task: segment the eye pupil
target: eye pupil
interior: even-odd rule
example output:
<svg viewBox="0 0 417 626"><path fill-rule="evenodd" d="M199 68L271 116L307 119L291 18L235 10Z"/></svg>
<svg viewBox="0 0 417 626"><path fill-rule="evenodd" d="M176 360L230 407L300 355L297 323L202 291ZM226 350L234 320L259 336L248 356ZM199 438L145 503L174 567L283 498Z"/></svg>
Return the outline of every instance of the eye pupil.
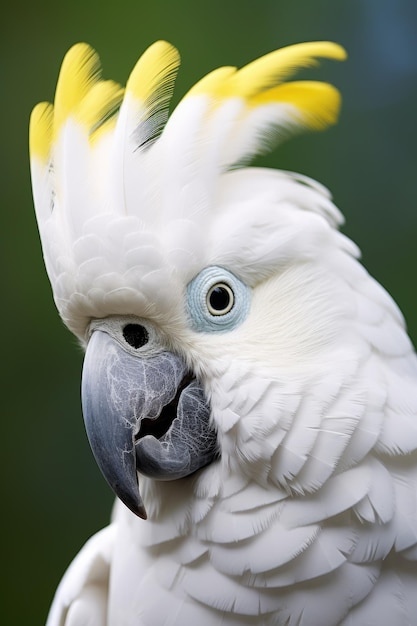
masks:
<svg viewBox="0 0 417 626"><path fill-rule="evenodd" d="M139 324L135 324L131 323L126 325L123 329L123 336L127 343L134 348L137 349L147 344L149 340L149 336L148 332L145 327Z"/></svg>
<svg viewBox="0 0 417 626"><path fill-rule="evenodd" d="M223 287L215 287L210 294L209 301L212 308L220 311L225 309L228 307L230 300L230 295L227 290Z"/></svg>
<svg viewBox="0 0 417 626"><path fill-rule="evenodd" d="M207 305L209 312L213 315L224 315L232 309L234 302L234 295L232 289L228 285L222 284L212 286L207 295Z"/></svg>

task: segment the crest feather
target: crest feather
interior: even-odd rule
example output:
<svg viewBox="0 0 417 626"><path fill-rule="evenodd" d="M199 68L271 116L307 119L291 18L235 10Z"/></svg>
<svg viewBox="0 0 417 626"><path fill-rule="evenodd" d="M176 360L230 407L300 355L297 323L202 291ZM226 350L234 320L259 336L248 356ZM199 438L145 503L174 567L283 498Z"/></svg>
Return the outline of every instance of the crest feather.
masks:
<svg viewBox="0 0 417 626"><path fill-rule="evenodd" d="M177 49L170 44L164 41L157 41L145 51L139 59L129 77L127 84L127 91L143 102L151 104L169 98L171 94L173 85L178 69L180 62L180 57Z"/></svg>
<svg viewBox="0 0 417 626"><path fill-rule="evenodd" d="M285 83L262 92L249 99L248 106L255 108L263 105L272 104L286 104L294 106L297 110L302 121L310 128L320 130L336 122L340 108L341 100L339 91L334 87L327 83L315 81L293 81L295 82Z"/></svg>
<svg viewBox="0 0 417 626"><path fill-rule="evenodd" d="M54 104L54 139L56 139L61 128L70 115L76 111L84 98L95 84L99 81L100 75L100 67L99 58L96 52L87 44L80 43L75 45L69 50L64 59L59 76L56 89Z"/></svg>
<svg viewBox="0 0 417 626"><path fill-rule="evenodd" d="M236 88L246 99L288 78L300 69L318 65L317 58L324 58L336 60L346 60L346 52L341 46L332 42L309 42L289 46L272 52L250 63L237 72L235 79Z"/></svg>
<svg viewBox="0 0 417 626"><path fill-rule="evenodd" d="M164 41L157 41L145 51L139 59L129 77L126 89L128 97L125 101L125 107L131 109L128 119L128 125L127 130L129 134L134 134L137 144L136 148L148 147L159 135L163 129L168 118L168 106L171 98L180 61L179 53L175 47Z"/></svg>
<svg viewBox="0 0 417 626"><path fill-rule="evenodd" d="M42 102L35 106L31 114L29 132L29 145L31 155L38 157L43 162L47 162L50 152L53 133L53 115L54 113L52 104L46 102Z"/></svg>
<svg viewBox="0 0 417 626"><path fill-rule="evenodd" d="M100 81L92 85L80 104L77 113L77 119L86 126L91 140L96 140L104 132L114 125L116 119L115 115L119 108L123 97L124 91L119 84L109 80L105 81Z"/></svg>
<svg viewBox="0 0 417 626"><path fill-rule="evenodd" d="M239 70L230 67L220 68L206 76L190 89L187 95L209 94L221 98L235 97L247 99L254 96L286 79L300 69L310 67L318 64L317 58L324 58L336 60L346 60L346 52L341 46L332 42L310 42L297 44L274 51L250 63Z"/></svg>
<svg viewBox="0 0 417 626"><path fill-rule="evenodd" d="M200 80L180 102L168 119L168 107L180 61L178 51L166 41L157 41L141 56L129 77L125 91L114 81L102 80L98 54L88 45L78 42L65 56L58 80L54 104L40 103L32 112L30 127L31 170L34 198L46 265L61 316L76 335L83 336L89 318L119 312L123 298L132 303L131 310L140 302L152 303L153 295L147 286L146 277L165 268L162 260L155 268L148 253L139 263L137 251L143 251L148 235L158 237L175 271L191 277L193 260L209 253L207 234L217 209L225 172L247 161L256 154L270 147L272 137L280 139L300 128L321 129L336 121L340 104L339 91L325 83L310 81L283 82L299 69L317 65L319 58L342 60L347 56L339 45L328 42L298 44L268 54L240 69L228 66L217 69ZM100 226L100 255L86 234ZM84 244L87 251L81 262L77 252ZM251 173L245 170L241 177L248 181ZM130 236L115 224L124 224ZM163 273L163 285L172 280ZM321 210L322 202L315 202L316 210ZM141 291L148 293L148 302ZM235 194L238 188L231 182Z"/></svg>
<svg viewBox="0 0 417 626"><path fill-rule="evenodd" d="M124 91L116 82L100 80L101 71L98 54L87 44L80 42L71 48L65 56L59 76L53 105L49 103L41 103L35 107L32 113L30 123L30 154L46 162L50 156L52 144L57 142L63 127L71 116L84 125L91 139L95 139L103 131L108 128L122 101Z"/></svg>

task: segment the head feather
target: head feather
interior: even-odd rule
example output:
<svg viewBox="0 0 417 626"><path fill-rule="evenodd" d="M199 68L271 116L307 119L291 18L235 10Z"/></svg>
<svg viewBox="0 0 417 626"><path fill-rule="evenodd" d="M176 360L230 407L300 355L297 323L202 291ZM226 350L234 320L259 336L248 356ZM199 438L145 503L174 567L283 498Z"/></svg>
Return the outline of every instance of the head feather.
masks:
<svg viewBox="0 0 417 626"><path fill-rule="evenodd" d="M100 67L98 55L88 44L80 43L71 48L64 58L57 84L54 103L54 141L58 138L60 130L65 122L72 114L76 113L77 109L94 85L99 81L100 75Z"/></svg>
<svg viewBox="0 0 417 626"><path fill-rule="evenodd" d="M179 63L178 50L160 40L148 49L135 66L124 90L115 82L102 79L98 55L87 43L76 44L66 55L59 75L54 104L42 103L33 110L30 126L30 144L33 190L45 260L58 308L65 322L78 336L83 336L90 318L121 311L136 313L139 306L155 310L148 287L156 276L165 286L179 280L179 289L204 262L210 261L216 246L210 248L209 230L225 196L239 197L240 177L229 178L226 172L266 147L265 139L278 127L280 137L298 128L321 129L336 121L340 105L339 92L331 85L314 81L282 82L299 69L316 65L319 58L343 60L346 54L339 45L328 42L300 44L270 53L242 68L222 67L207 75L186 94L169 118L167 112ZM318 191L310 190L319 214L324 201L329 204ZM290 178L282 189L301 185ZM247 231L256 228L256 215ZM167 298L167 315L173 313ZM267 219L276 219L271 209Z"/></svg>
<svg viewBox="0 0 417 626"><path fill-rule="evenodd" d="M151 46L140 58L129 77L127 84L127 93L132 95L143 107L144 115L136 121L142 130L142 145L155 140L165 124L168 117L168 107L172 95L174 84L180 61L178 51L171 45L164 41L158 41ZM143 131L146 124L147 130ZM138 129L138 135L140 135L140 129Z"/></svg>
<svg viewBox="0 0 417 626"><path fill-rule="evenodd" d="M317 65L317 58L325 58L337 60L345 60L346 52L341 46L332 42L312 42L292 45L272 52L252 62L240 69L228 67L218 69L205 77L192 88L187 95L209 94L221 99L232 97L247 99L253 97L267 89L282 82L300 69Z"/></svg>

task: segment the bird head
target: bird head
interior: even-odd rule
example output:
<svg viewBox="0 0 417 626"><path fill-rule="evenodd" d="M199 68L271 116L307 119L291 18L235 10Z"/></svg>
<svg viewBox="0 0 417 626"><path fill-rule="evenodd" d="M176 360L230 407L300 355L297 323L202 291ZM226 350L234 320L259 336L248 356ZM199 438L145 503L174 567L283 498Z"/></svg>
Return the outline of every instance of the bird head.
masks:
<svg viewBox="0 0 417 626"><path fill-rule="evenodd" d="M246 167L252 158L300 129L320 130L337 121L341 97L333 86L318 81L287 81L299 69L316 65L319 58L343 60L346 52L335 43L323 42L299 44L270 53L242 68L223 67L213 71L192 87L168 117L167 111L179 62L177 49L160 40L142 55L123 89L112 81L102 79L97 55L87 44L77 44L65 55L53 104L41 103L33 110L30 126L31 168L35 206L46 266L59 314L86 349L82 382L82 401L87 433L98 464L117 495L137 516L147 516L138 488L138 473L158 482L182 479L215 462L228 473L286 488L315 489L320 482L318 470L301 475L308 454L297 449L297 426L293 417L299 413L305 386L326 385L330 390L342 386L343 374L335 371L336 354L352 351L352 267L356 268L356 247L336 230L343 219L324 188L310 179L286 172ZM318 432L312 426L301 438L313 442Z"/></svg>

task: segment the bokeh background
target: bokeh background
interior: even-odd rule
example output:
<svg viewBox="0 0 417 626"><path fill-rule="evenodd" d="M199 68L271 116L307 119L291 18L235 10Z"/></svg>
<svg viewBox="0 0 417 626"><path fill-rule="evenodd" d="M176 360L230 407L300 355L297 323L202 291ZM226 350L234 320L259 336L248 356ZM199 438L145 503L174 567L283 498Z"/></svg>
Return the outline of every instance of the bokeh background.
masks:
<svg viewBox="0 0 417 626"><path fill-rule="evenodd" d="M393 295L405 314L413 341L417 341L417 188L416 155L417 133L417 4L415 0L180 0L144 2L137 0L89 0L21 2L17 0L2 8L0 29L1 107L1 266L2 300L1 309L2 425L0 474L2 483L0 594L2 619L5 624L43 625L53 592L68 563L90 535L107 523L113 499L93 460L84 431L80 410L79 389L82 355L73 337L62 325L55 310L42 259L31 198L27 146L27 129L30 110L39 100L52 99L59 66L67 49L77 41L86 40L100 52L105 76L124 83L138 56L156 39L165 38L179 48L183 61L175 93L175 101L201 76L219 65L242 65L275 48L300 41L330 39L342 43L350 53L348 63L324 63L319 70L308 72L310 77L333 81L343 92L344 104L340 124L324 133L299 136L279 148L261 164L299 171L328 185L348 221L343 231L361 246L365 265Z"/></svg>

